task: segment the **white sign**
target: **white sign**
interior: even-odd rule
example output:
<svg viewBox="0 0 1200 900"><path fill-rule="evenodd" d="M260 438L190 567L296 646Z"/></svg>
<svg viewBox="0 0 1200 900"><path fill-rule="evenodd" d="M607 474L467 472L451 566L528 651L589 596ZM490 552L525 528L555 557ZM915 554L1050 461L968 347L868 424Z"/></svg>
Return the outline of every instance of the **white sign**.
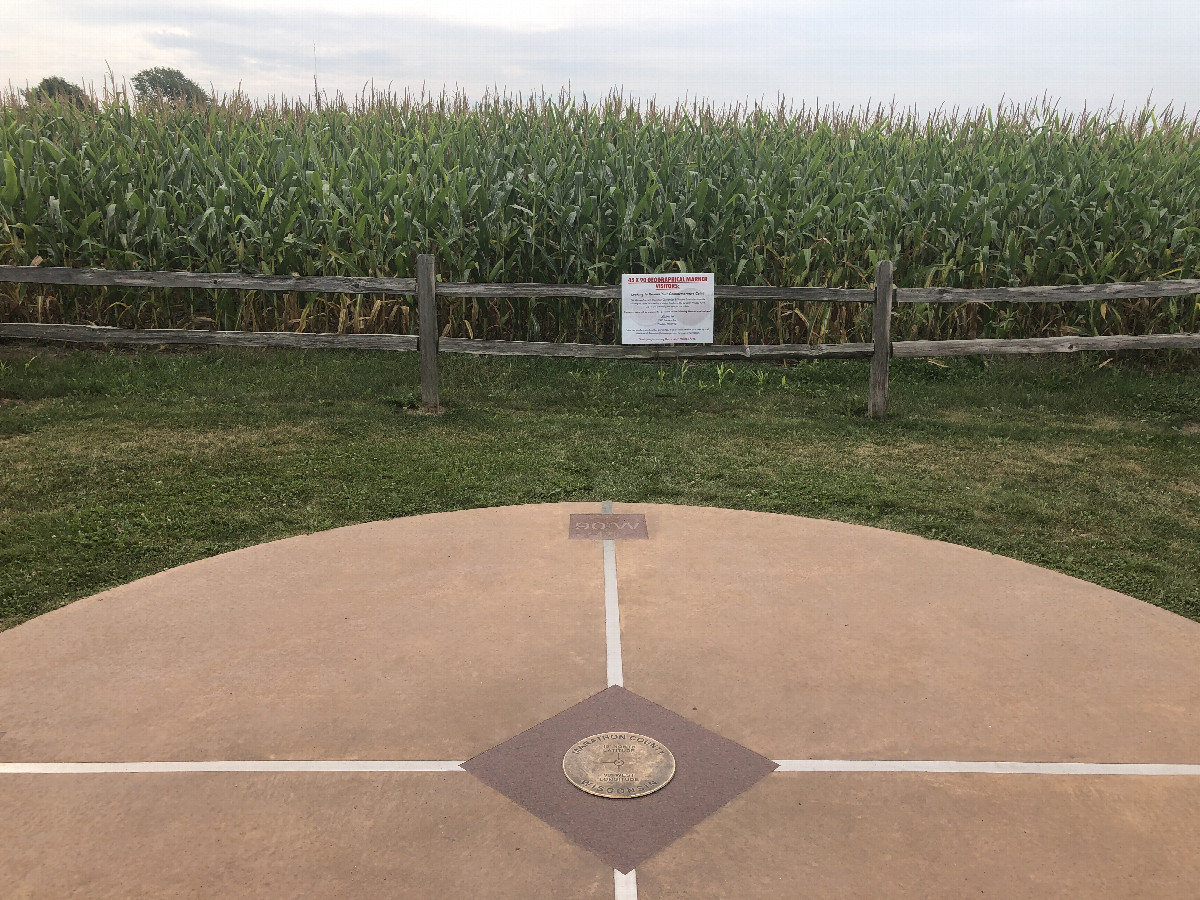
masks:
<svg viewBox="0 0 1200 900"><path fill-rule="evenodd" d="M715 277L712 273L692 274L685 273L666 275L622 275L622 300L621 339L624 344L713 343L714 299Z"/></svg>

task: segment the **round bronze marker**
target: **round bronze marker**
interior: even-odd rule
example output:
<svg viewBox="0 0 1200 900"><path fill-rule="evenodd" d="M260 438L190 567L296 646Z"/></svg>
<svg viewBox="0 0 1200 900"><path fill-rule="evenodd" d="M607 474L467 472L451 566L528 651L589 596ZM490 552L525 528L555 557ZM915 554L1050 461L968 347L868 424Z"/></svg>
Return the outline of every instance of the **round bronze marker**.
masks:
<svg viewBox="0 0 1200 900"><path fill-rule="evenodd" d="M608 732L589 736L575 744L565 753L562 770L570 782L586 793L610 799L628 799L644 796L659 790L672 779L676 766L673 753L661 743L647 736L629 732Z"/></svg>

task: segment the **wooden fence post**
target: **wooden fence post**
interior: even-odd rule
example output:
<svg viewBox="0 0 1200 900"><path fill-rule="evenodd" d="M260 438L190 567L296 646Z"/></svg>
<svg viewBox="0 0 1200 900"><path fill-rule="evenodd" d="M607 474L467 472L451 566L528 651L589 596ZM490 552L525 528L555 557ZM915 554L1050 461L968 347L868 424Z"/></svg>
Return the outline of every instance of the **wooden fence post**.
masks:
<svg viewBox="0 0 1200 900"><path fill-rule="evenodd" d="M440 337L438 320L435 275L435 257L430 254L419 254L417 258L417 289L419 332L420 372L422 408L428 412L439 412L438 347Z"/></svg>
<svg viewBox="0 0 1200 900"><path fill-rule="evenodd" d="M875 294L873 314L873 351L871 359L868 406L868 417L881 419L887 417L889 366L891 351L891 322L893 283L893 263L889 260L881 260L876 267L875 280Z"/></svg>

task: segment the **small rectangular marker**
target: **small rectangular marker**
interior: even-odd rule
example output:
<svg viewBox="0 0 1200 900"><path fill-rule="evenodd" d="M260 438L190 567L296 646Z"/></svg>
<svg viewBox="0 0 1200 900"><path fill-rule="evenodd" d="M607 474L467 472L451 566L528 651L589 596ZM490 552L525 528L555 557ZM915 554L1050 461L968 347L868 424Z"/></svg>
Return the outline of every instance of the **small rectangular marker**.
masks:
<svg viewBox="0 0 1200 900"><path fill-rule="evenodd" d="M648 532L645 514L570 514L568 538L574 540L648 540Z"/></svg>

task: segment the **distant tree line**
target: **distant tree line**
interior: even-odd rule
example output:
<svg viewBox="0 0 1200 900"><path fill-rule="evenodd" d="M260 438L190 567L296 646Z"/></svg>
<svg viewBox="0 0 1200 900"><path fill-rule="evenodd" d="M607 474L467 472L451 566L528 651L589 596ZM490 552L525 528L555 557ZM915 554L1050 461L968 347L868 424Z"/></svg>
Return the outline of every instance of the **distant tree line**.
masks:
<svg viewBox="0 0 1200 900"><path fill-rule="evenodd" d="M209 95L195 82L177 69L166 67L152 67L139 72L133 77L132 82L137 99L141 103L158 101L176 104L207 104L210 100ZM59 76L48 76L35 86L22 92L26 102L33 103L51 101L68 104L85 109L95 108L95 99L80 86L72 83Z"/></svg>

